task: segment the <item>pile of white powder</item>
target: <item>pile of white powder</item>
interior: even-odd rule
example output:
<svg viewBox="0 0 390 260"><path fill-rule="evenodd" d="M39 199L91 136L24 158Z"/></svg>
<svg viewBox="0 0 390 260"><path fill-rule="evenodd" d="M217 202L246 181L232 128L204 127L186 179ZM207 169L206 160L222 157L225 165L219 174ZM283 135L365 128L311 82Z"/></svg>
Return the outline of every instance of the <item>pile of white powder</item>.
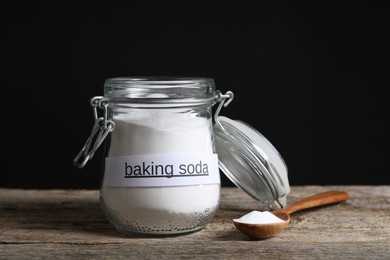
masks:
<svg viewBox="0 0 390 260"><path fill-rule="evenodd" d="M238 219L234 219L234 221L243 223L252 224L265 224L278 223L285 222L285 221L279 218L270 212L268 211L253 211L243 216Z"/></svg>

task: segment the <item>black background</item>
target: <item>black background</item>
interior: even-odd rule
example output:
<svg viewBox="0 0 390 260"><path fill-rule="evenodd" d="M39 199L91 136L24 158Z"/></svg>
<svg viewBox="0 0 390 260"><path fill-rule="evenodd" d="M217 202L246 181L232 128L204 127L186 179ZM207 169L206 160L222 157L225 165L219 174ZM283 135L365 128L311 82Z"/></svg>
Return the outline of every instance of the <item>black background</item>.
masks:
<svg viewBox="0 0 390 260"><path fill-rule="evenodd" d="M3 1L0 5L1 15L1 110L2 123L1 154L2 166L0 187L45 188L98 188L103 151L99 150L85 168L79 170L71 163L89 135L93 123L92 110L88 102L91 97L103 94L103 85L106 78L122 76L189 76L212 77L221 92L233 91L236 99L220 114L250 123L272 142L288 164L290 185L373 184L390 184L389 171L387 167L387 134L385 127L389 120L387 96L389 68L388 8L368 2L329 2L302 4L277 1L210 1L204 4L198 1L152 1L117 3L70 4L66 2L20 3ZM232 185L223 174L223 185Z"/></svg>

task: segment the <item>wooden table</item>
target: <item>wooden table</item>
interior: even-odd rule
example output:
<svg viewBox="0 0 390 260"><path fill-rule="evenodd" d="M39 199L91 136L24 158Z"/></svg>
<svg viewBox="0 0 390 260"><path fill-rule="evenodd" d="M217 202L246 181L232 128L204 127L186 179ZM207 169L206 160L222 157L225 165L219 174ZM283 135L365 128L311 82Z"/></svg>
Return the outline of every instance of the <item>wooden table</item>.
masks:
<svg viewBox="0 0 390 260"><path fill-rule="evenodd" d="M94 190L38 190L0 189L0 259L355 259L390 259L390 186L293 186L288 197L288 204L315 193L330 190L340 190L349 192L349 199L345 202L297 212L292 214L292 221L283 232L272 238L261 240L253 240L240 233L232 223L232 218L237 218L253 210L264 210L263 205L239 189L227 187L222 189L220 208L212 221L202 230L191 234L169 237L155 237L149 238L123 235L117 232L105 218L99 208L98 191Z"/></svg>

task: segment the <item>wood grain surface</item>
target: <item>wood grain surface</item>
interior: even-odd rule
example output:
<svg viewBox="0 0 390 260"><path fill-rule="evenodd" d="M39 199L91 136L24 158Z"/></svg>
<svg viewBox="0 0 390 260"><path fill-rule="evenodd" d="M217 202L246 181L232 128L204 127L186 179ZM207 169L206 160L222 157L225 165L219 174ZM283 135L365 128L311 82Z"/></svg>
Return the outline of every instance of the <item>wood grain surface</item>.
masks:
<svg viewBox="0 0 390 260"><path fill-rule="evenodd" d="M238 231L232 223L232 218L237 218L253 210L266 210L263 204L255 200L239 189L230 187L222 188L220 207L212 221L201 231L184 235L165 237L126 236L116 231L105 218L99 206L99 195L97 190L38 190L0 189L0 259L371 259L390 259L390 186L293 186L288 197L288 205L315 193L331 190L347 191L350 197L344 202L296 212L291 215L292 219L288 227L277 236L261 240L250 239Z"/></svg>

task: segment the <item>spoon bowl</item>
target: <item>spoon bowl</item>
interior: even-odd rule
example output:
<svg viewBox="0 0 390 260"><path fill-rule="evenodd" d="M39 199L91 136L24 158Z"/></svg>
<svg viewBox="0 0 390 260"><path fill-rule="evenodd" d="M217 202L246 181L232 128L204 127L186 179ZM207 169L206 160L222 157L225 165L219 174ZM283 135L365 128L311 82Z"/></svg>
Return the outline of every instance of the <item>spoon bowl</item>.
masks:
<svg viewBox="0 0 390 260"><path fill-rule="evenodd" d="M272 223L257 224L251 223L247 223L234 220L233 221L234 226L241 232L251 238L258 239L262 239L271 237L280 233L283 229L287 227L290 222L290 214L297 211L309 208L345 201L348 197L348 193L341 191L329 191L325 192L319 193L301 200L285 208L270 212L280 219L284 222Z"/></svg>
<svg viewBox="0 0 390 260"><path fill-rule="evenodd" d="M284 220L283 222L275 223L258 224L246 223L241 222L234 220L233 221L234 226L241 232L249 236L249 237L258 239L259 238L267 238L276 235L281 232L284 228L286 228L290 221L290 216L285 213L282 212L274 214L275 215L282 220Z"/></svg>

